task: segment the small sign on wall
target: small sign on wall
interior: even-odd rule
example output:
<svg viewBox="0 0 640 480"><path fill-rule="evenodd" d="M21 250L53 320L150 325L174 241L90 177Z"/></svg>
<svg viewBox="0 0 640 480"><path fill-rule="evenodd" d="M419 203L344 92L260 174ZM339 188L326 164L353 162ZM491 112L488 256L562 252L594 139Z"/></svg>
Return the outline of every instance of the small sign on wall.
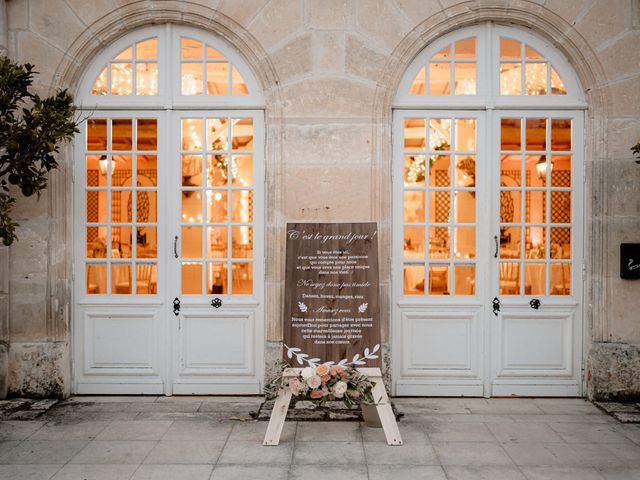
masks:
<svg viewBox="0 0 640 480"><path fill-rule="evenodd" d="M620 277L624 279L640 279L640 243L622 243L620 246L620 256L621 260L620 269Z"/></svg>

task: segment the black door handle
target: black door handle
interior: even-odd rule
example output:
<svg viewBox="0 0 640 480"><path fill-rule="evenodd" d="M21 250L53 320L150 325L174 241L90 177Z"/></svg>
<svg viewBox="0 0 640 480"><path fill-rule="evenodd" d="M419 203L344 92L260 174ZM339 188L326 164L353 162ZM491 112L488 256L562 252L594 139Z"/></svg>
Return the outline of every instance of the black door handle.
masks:
<svg viewBox="0 0 640 480"><path fill-rule="evenodd" d="M492 302L492 306L494 315L497 316L500 309L501 304L499 299L497 298L499 297L495 297Z"/></svg>
<svg viewBox="0 0 640 480"><path fill-rule="evenodd" d="M222 300L219 298L214 298L211 302L211 306L217 309L218 307L219 309L222 305Z"/></svg>

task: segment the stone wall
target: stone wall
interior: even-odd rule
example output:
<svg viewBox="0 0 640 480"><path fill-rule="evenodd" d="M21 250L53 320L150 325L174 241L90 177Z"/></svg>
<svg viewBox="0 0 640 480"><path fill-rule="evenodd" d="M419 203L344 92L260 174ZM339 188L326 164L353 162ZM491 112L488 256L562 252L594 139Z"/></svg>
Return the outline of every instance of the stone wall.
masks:
<svg viewBox="0 0 640 480"><path fill-rule="evenodd" d="M588 358L588 371L589 387L588 396L594 400L613 401L640 401L640 346L625 343L603 342L597 342L592 345Z"/></svg>
<svg viewBox="0 0 640 480"><path fill-rule="evenodd" d="M18 61L34 63L40 73L35 87L44 94L59 86L74 88L93 55L121 35L141 25L169 21L209 29L229 40L253 67L267 97L267 251L266 306L267 358L273 357L281 337L284 237L281 233L286 221L376 221L380 223L381 277L383 339L388 343L390 274L390 217L391 101L402 73L421 49L438 36L465 25L487 20L516 23L548 39L569 58L582 82L588 102L585 208L585 352L593 342L640 343L640 322L634 312L640 311L640 283L618 279L618 243L640 240L640 168L633 163L629 148L640 138L640 13L637 0L194 0L188 1L166 0L8 0L9 54ZM19 239L0 261L0 325L4 311L9 319L9 393L25 395L67 395L70 387L69 310L71 275L70 193L69 155L61 156L61 170L52 176L52 186L41 201L25 200L16 209ZM603 364L594 360L590 391L599 391ZM0 334L0 378L2 374L2 338Z"/></svg>

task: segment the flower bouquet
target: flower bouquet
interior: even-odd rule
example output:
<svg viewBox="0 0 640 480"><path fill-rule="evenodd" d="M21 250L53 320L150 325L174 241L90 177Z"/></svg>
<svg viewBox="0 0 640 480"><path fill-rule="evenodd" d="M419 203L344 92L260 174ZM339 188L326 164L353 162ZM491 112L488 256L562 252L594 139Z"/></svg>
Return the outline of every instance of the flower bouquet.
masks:
<svg viewBox="0 0 640 480"><path fill-rule="evenodd" d="M321 405L327 401L342 401L348 409L361 403L368 404L374 404L372 390L375 385L368 377L353 368L337 365L331 366L322 364L315 367L308 367L301 369L299 375L292 377L284 377L284 387L289 388L293 396L303 399L314 401Z"/></svg>

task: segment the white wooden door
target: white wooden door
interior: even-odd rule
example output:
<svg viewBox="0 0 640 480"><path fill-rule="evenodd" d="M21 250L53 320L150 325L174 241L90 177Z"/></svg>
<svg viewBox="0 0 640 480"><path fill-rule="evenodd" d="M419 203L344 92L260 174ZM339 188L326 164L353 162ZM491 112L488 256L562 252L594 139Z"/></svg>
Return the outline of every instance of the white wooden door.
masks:
<svg viewBox="0 0 640 480"><path fill-rule="evenodd" d="M462 111L415 111L395 111L394 131L398 133L394 138L394 186L394 327L393 332L395 392L399 395L445 395L482 396L485 392L486 364L484 355L487 326L487 297L490 292L488 254L490 181L485 146L486 116L484 112Z"/></svg>
<svg viewBox="0 0 640 480"><path fill-rule="evenodd" d="M576 396L581 394L581 376L582 224L582 204L580 196L582 181L581 157L583 114L574 112L499 111L494 114L492 164L493 194L492 228L494 247L492 262L492 347L491 394L499 396L521 395Z"/></svg>
<svg viewBox="0 0 640 480"><path fill-rule="evenodd" d="M581 396L581 368L582 350L581 313L582 206L579 200L582 182L581 157L583 113L567 111L548 113L520 111L477 112L408 110L394 112L394 183L394 326L393 333L395 393L399 395L458 396ZM476 137L470 134L473 124Z"/></svg>
<svg viewBox="0 0 640 480"><path fill-rule="evenodd" d="M173 207L170 211L172 232L170 263L170 302L173 306L170 325L172 359L171 372L172 394L260 394L263 357L263 200L263 113L254 111L190 111L174 113L171 137L174 141L170 193Z"/></svg>

